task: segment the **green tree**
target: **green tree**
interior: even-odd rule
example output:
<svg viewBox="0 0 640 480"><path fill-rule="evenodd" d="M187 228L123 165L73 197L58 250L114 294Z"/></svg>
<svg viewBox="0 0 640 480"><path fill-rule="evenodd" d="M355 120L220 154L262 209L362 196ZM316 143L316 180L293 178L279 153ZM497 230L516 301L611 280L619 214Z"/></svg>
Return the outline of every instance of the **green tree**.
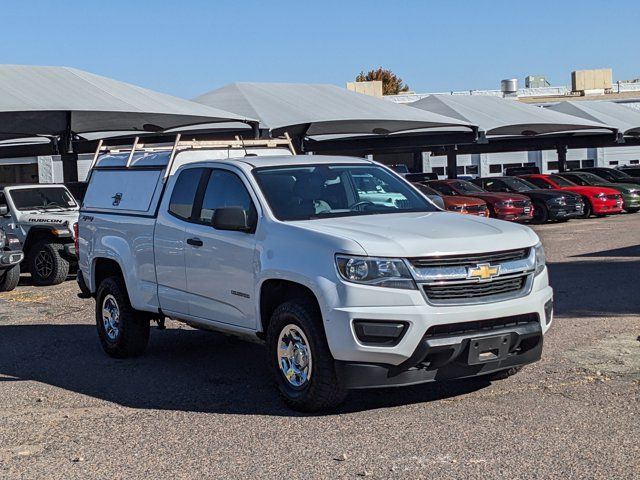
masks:
<svg viewBox="0 0 640 480"><path fill-rule="evenodd" d="M356 78L356 82L372 81L377 80L382 81L383 95L395 95L409 90L409 86L405 84L401 78L396 75L390 70L380 67L376 70L371 70L366 73L362 70Z"/></svg>

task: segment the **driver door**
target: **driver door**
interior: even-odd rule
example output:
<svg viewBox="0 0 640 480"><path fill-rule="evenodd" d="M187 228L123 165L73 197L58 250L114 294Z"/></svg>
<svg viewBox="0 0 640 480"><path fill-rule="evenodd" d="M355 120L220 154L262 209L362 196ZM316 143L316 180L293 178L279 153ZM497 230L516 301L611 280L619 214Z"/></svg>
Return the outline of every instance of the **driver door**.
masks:
<svg viewBox="0 0 640 480"><path fill-rule="evenodd" d="M248 186L238 173L224 168L212 168L207 170L208 179L201 202L193 222L187 225L185 231L185 249L186 283L189 300L189 315L203 319L254 329L256 325L255 312L255 277L258 260L255 245L255 234L251 232L217 230L212 225L212 220L215 210L222 207L240 207L246 211L255 225L257 217L256 202L252 195Z"/></svg>

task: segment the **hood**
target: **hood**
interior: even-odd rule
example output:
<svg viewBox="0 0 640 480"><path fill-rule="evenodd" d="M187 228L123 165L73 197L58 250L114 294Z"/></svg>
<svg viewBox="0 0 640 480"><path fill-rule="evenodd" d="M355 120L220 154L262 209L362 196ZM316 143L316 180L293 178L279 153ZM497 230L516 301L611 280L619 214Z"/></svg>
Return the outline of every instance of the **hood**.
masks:
<svg viewBox="0 0 640 480"><path fill-rule="evenodd" d="M543 189L533 189L522 193L533 199L549 200L562 197L569 196L567 197L579 196L579 195L569 192L555 190Z"/></svg>
<svg viewBox="0 0 640 480"><path fill-rule="evenodd" d="M483 192L481 193L473 193L473 197L481 199L491 203L495 202L506 201L527 201L530 199L526 196L521 194L512 193L492 192Z"/></svg>
<svg viewBox="0 0 640 480"><path fill-rule="evenodd" d="M631 183L611 183L607 182L609 183L604 183L596 185L598 187L602 187L610 189L613 189L626 194L630 193L633 191L640 191L640 185L635 184Z"/></svg>
<svg viewBox="0 0 640 480"><path fill-rule="evenodd" d="M45 212L33 212L21 215L18 222L24 224L43 225L68 225L70 228L79 219L79 210L74 210L72 211L63 211L57 212L53 211Z"/></svg>
<svg viewBox="0 0 640 480"><path fill-rule="evenodd" d="M569 187L562 187L558 190L564 190L581 194L586 195L596 195L600 193L603 193L607 195L620 195L620 191L612 188L596 186L573 186Z"/></svg>
<svg viewBox="0 0 640 480"><path fill-rule="evenodd" d="M482 200L474 197L462 196L457 195L455 196L443 196L446 205L465 206L469 206L482 205L486 203Z"/></svg>
<svg viewBox="0 0 640 480"><path fill-rule="evenodd" d="M428 213L401 213L342 217L291 222L294 226L325 234L349 239L359 244L370 256L393 257L413 257L439 255L482 253L530 247L538 243L538 237L530 228L509 222L475 216L441 212Z"/></svg>

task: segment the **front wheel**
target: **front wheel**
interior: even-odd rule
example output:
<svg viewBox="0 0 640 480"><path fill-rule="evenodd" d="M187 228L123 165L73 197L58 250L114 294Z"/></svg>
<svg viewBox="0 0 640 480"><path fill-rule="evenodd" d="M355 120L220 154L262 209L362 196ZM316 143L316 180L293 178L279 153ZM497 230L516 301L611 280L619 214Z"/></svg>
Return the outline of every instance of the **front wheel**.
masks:
<svg viewBox="0 0 640 480"><path fill-rule="evenodd" d="M537 224L543 224L547 222L549 218L549 211L545 204L539 203L534 203L534 212L532 223Z"/></svg>
<svg viewBox="0 0 640 480"><path fill-rule="evenodd" d="M56 243L50 243L47 241L42 241L35 245L31 250L28 257L28 268L34 284L40 286L48 286L60 284L65 281L68 275L70 266L69 262L63 258L61 253L64 249L64 245Z"/></svg>
<svg viewBox="0 0 640 480"><path fill-rule="evenodd" d="M584 198L584 207L583 214L581 218L589 218L592 214L593 213L593 209L590 200L586 198Z"/></svg>
<svg viewBox="0 0 640 480"><path fill-rule="evenodd" d="M96 324L100 341L105 352L109 355L116 358L126 358L141 355L146 348L148 342L150 330L150 323L149 318L133 309L130 303L127 291L123 281L120 277L110 277L101 282L96 295Z"/></svg>
<svg viewBox="0 0 640 480"><path fill-rule="evenodd" d="M16 265L5 271L0 279L0 292L8 292L14 290L17 286L19 282L20 276L20 265Z"/></svg>
<svg viewBox="0 0 640 480"><path fill-rule="evenodd" d="M267 334L267 342L268 362L280 393L289 407L295 410L310 412L333 408L343 402L347 392L336 374L335 362L329 349L324 332L320 313L313 303L303 300L286 302L279 306L272 315Z"/></svg>
<svg viewBox="0 0 640 480"><path fill-rule="evenodd" d="M626 209L626 212L630 214L637 213L639 210L640 212L640 208L628 208L630 209Z"/></svg>

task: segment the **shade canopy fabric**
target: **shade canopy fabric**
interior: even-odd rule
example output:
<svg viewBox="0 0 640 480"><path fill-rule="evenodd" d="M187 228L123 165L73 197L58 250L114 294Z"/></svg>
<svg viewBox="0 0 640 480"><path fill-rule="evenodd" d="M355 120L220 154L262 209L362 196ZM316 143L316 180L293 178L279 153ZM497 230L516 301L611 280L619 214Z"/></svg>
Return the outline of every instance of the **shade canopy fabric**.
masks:
<svg viewBox="0 0 640 480"><path fill-rule="evenodd" d="M547 107L550 110L578 117L582 119L604 123L614 126L624 135L633 136L640 136L640 111L629 108L617 103L606 101L566 101Z"/></svg>
<svg viewBox="0 0 640 480"><path fill-rule="evenodd" d="M0 65L0 135L7 136L44 135L60 135L68 131L77 134L89 132L125 131L160 131L181 126L208 123L233 121L250 122L254 120L246 115L231 113L72 68L12 65Z"/></svg>
<svg viewBox="0 0 640 480"><path fill-rule="evenodd" d="M615 126L608 125L595 121L568 115L513 100L496 97L473 95L466 96L448 95L431 95L422 99L410 104L411 107L454 118L474 124L488 136L530 136L587 130L604 130L608 132L616 131Z"/></svg>
<svg viewBox="0 0 640 480"><path fill-rule="evenodd" d="M377 98L353 92L333 85L320 84L272 83L234 83L209 92L193 99L196 102L230 111L240 115L260 119L260 129L269 130L274 136L287 132L293 135L377 134L386 134L417 129L424 129L438 127L462 128L467 131L473 128L469 122L429 112L423 112Z"/></svg>

